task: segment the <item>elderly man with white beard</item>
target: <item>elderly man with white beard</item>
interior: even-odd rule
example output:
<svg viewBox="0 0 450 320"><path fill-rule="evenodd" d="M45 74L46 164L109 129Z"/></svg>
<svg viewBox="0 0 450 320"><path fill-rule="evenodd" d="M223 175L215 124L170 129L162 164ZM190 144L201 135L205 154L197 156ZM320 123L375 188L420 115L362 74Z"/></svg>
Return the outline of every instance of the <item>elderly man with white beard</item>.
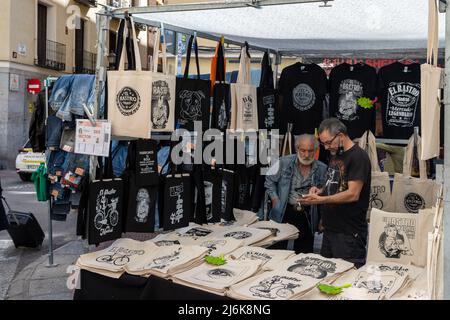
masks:
<svg viewBox="0 0 450 320"><path fill-rule="evenodd" d="M314 158L318 143L314 135L304 134L297 137L295 144L296 154L290 155L280 158L279 162L272 167L266 177L265 186L272 203L272 208L269 213L269 218L277 222L288 223L296 226L299 230L299 237L294 243L294 249L296 252L309 253L313 251L314 234L316 227L311 215L312 210L311 206L307 205L301 206L300 201L304 195L308 194L311 187L321 188L325 185L327 166Z"/></svg>

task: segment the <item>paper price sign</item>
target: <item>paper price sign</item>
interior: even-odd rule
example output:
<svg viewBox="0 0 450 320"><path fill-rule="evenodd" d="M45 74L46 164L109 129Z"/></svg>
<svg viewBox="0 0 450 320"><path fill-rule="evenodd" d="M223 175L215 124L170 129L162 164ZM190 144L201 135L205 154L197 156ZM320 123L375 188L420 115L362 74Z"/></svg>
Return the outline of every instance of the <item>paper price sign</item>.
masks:
<svg viewBox="0 0 450 320"><path fill-rule="evenodd" d="M111 136L111 124L106 121L97 120L94 126L89 120L77 119L76 126L75 149L74 153L96 156L109 157L109 152Z"/></svg>

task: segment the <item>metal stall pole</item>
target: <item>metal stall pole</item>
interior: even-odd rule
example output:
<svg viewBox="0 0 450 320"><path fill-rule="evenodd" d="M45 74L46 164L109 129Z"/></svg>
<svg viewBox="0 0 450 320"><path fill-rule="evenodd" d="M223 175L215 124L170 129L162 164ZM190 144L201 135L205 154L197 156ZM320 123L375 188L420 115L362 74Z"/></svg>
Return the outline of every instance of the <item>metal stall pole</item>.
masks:
<svg viewBox="0 0 450 320"><path fill-rule="evenodd" d="M48 230L49 252L49 259L48 263L45 267L54 267L58 266L58 264L54 264L53 249L53 241L52 218L52 195L50 195L48 203L48 217L49 221L48 224ZM48 112L48 107L49 107L48 103L49 97L48 93L50 85L50 82L56 81L57 78L49 77L44 81L45 93L45 126L47 126ZM49 151L47 148L46 153L46 157L47 159L49 155Z"/></svg>
<svg viewBox="0 0 450 320"><path fill-rule="evenodd" d="M444 159L444 214L443 218L444 222L443 229L444 237L443 242L444 264L444 268L443 272L444 278L444 300L450 300L450 256L448 253L448 248L450 248L450 167L450 125L448 125L450 122L450 11L449 4L448 0L444 6L441 2L441 8L445 7L445 14L446 18L445 29L445 72L444 95L445 114Z"/></svg>

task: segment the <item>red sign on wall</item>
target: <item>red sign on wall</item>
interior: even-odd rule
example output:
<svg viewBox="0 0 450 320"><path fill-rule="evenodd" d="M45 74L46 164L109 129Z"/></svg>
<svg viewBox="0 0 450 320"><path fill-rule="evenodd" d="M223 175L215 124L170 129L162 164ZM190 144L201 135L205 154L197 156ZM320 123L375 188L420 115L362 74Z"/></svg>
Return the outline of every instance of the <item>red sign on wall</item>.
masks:
<svg viewBox="0 0 450 320"><path fill-rule="evenodd" d="M28 92L32 94L38 94L41 90L41 83L39 79L30 79L29 81L28 79L27 90Z"/></svg>

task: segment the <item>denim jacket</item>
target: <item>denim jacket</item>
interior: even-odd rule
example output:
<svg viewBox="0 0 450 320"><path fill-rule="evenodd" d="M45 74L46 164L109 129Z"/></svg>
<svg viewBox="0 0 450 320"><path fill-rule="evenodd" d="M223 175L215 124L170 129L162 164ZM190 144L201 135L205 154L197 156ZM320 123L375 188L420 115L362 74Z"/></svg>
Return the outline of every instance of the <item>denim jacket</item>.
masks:
<svg viewBox="0 0 450 320"><path fill-rule="evenodd" d="M288 201L291 184L293 178L294 170L297 170L296 165L297 155L293 154L280 158L279 162L272 167L266 177L265 185L268 195L271 199L279 199L278 203L270 210L269 215L270 219L280 223L282 222ZM323 163L319 161L314 161L311 171L311 180L312 186L321 187L324 185L326 177L327 166ZM274 172L277 166L278 164L278 170Z"/></svg>

